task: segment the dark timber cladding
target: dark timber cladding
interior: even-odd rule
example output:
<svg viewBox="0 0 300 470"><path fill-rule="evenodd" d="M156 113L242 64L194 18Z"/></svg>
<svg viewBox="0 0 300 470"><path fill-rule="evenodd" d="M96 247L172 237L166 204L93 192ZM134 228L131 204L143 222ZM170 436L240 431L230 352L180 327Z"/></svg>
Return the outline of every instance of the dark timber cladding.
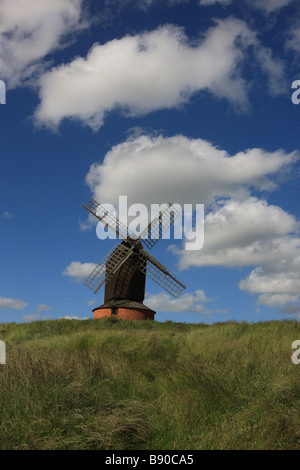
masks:
<svg viewBox="0 0 300 470"><path fill-rule="evenodd" d="M115 265L115 259L117 256L116 249L109 258L106 264L106 269L108 280L105 284L105 295L104 302L105 304L114 299L125 299L142 303L145 295L145 281L146 275L141 269L141 260L137 253L133 252L130 256L121 266L121 267L111 274L110 267ZM124 240L121 244L125 244Z"/></svg>

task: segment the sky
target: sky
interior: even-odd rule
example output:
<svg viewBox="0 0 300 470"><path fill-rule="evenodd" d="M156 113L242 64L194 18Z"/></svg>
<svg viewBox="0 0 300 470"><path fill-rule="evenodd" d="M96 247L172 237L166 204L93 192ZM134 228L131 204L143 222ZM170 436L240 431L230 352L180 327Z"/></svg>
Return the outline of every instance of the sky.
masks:
<svg viewBox="0 0 300 470"><path fill-rule="evenodd" d="M149 207L155 203L204 204L204 246L198 250L186 250L184 240L160 240L150 252L187 286L176 300L151 280L147 279L145 304L156 311L156 320L193 323L208 323L245 320L249 322L300 318L300 206L299 170L300 96L300 4L297 0L85 0L0 0L0 79L6 84L6 104L0 104L0 322L24 322L64 318L92 318L92 309L103 303L103 290L96 295L82 282L115 244L115 240L100 240L96 233L96 222L81 206L91 199L117 206L119 195L127 195L128 204L140 203Z"/></svg>

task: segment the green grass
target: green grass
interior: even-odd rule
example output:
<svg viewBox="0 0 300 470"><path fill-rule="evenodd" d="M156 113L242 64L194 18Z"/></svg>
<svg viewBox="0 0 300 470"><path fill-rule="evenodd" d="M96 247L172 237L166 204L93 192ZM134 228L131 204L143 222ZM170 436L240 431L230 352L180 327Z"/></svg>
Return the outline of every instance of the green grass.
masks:
<svg viewBox="0 0 300 470"><path fill-rule="evenodd" d="M292 342L300 338L300 324L292 321L284 321L249 324L232 322L213 325L123 321L113 318L98 320L59 320L20 324L0 324L0 339L6 342L7 364L0 366L0 449L149 449L153 450L240 449L300 449L300 366L292 363Z"/></svg>

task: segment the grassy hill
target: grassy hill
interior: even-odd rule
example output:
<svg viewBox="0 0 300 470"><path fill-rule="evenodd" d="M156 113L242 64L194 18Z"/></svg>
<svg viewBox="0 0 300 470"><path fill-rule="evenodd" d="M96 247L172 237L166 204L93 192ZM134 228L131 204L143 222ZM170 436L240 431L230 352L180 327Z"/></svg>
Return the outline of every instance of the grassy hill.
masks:
<svg viewBox="0 0 300 470"><path fill-rule="evenodd" d="M0 339L6 342L8 364L0 366L0 449L149 449L153 450L174 449L300 449L300 366L291 362L291 343L300 338L300 323L285 321L250 324L233 322L213 325L122 321L113 318L87 321L65 320L45 321L26 324L0 324Z"/></svg>

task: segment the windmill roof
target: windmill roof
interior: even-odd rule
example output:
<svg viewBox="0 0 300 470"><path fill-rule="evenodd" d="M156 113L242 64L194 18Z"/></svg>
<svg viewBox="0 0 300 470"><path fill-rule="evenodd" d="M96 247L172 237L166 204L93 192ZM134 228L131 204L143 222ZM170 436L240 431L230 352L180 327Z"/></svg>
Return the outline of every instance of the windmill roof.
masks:
<svg viewBox="0 0 300 470"><path fill-rule="evenodd" d="M112 300L108 302L107 303L93 309L93 313L95 310L109 308L118 307L116 308L136 309L147 310L153 312L153 310L141 303L124 299L119 299L121 300Z"/></svg>

